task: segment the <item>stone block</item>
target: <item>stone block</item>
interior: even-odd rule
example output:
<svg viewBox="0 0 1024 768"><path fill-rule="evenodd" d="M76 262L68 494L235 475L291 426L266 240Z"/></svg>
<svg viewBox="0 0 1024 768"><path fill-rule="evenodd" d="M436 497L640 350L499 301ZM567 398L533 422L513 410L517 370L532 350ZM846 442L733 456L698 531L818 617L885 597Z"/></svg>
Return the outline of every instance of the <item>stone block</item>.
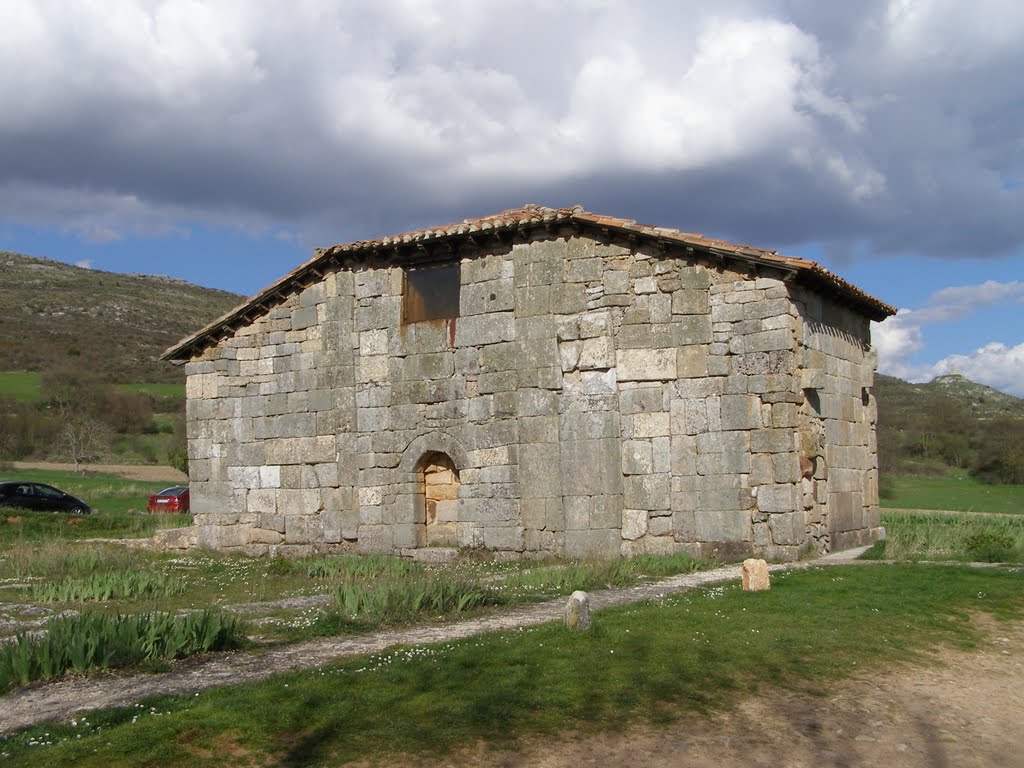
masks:
<svg viewBox="0 0 1024 768"><path fill-rule="evenodd" d="M456 346L460 347L471 346L479 346L515 340L515 318L513 313L508 312L474 316L459 319L456 329Z"/></svg>
<svg viewBox="0 0 1024 768"><path fill-rule="evenodd" d="M664 349L621 349L617 351L617 373L619 382L632 381L666 381L675 379L677 375L676 350L672 348Z"/></svg>
<svg viewBox="0 0 1024 768"><path fill-rule="evenodd" d="M582 530L590 528L590 497L584 496L566 496L563 500L565 525L564 526L566 530Z"/></svg>
<svg viewBox="0 0 1024 768"><path fill-rule="evenodd" d="M648 531L648 513L646 510L628 509L624 509L622 515L622 525L621 534L622 538L630 541L638 539L645 535Z"/></svg>
<svg viewBox="0 0 1024 768"><path fill-rule="evenodd" d="M788 513L802 509L799 485L793 484L759 485L756 496L757 508L760 512L771 513Z"/></svg>
<svg viewBox="0 0 1024 768"><path fill-rule="evenodd" d="M509 526L505 527L497 527L489 526L483 528L483 543L485 548L498 551L522 552L525 548L523 528Z"/></svg>
<svg viewBox="0 0 1024 768"><path fill-rule="evenodd" d="M259 528L251 528L248 532L248 544L279 544L284 542L285 538L283 534L275 530L270 530Z"/></svg>
<svg viewBox="0 0 1024 768"><path fill-rule="evenodd" d="M753 506L754 498L750 490L743 488L706 488L698 491L698 503L697 508L702 511L706 510L712 512L730 512L740 510L749 517L749 509Z"/></svg>
<svg viewBox="0 0 1024 768"><path fill-rule="evenodd" d="M690 542L697 541L696 515L698 514L691 510L678 510L673 512L671 519L672 536L676 542Z"/></svg>
<svg viewBox="0 0 1024 768"><path fill-rule="evenodd" d="M571 559L609 559L618 557L622 540L619 531L615 529L599 529L595 530L565 530L564 556Z"/></svg>
<svg viewBox="0 0 1024 768"><path fill-rule="evenodd" d="M773 454L753 454L750 458L750 466L748 482L752 486L759 486L769 484L775 482L775 467Z"/></svg>
<svg viewBox="0 0 1024 768"><path fill-rule="evenodd" d="M670 536L672 533L672 515L667 515L648 518L648 533L652 536Z"/></svg>
<svg viewBox="0 0 1024 768"><path fill-rule="evenodd" d="M643 440L628 440L623 442L622 453L622 471L624 475L648 474L654 471L653 448L651 441Z"/></svg>
<svg viewBox="0 0 1024 768"><path fill-rule="evenodd" d="M606 270L603 275L603 284L605 295L618 294L624 294L628 293L630 285L630 279L628 271L618 270Z"/></svg>
<svg viewBox="0 0 1024 768"><path fill-rule="evenodd" d="M761 559L747 558L742 565L742 576L741 581L743 591L762 591L770 589L770 577L766 560Z"/></svg>
<svg viewBox="0 0 1024 768"><path fill-rule="evenodd" d="M773 544L797 546L802 545L806 539L806 515L801 511L769 515L769 523Z"/></svg>
<svg viewBox="0 0 1024 768"><path fill-rule="evenodd" d="M751 469L751 457L749 453L742 451L740 452L731 452L700 454L696 455L696 466L698 474L705 476L749 473Z"/></svg>
<svg viewBox="0 0 1024 768"><path fill-rule="evenodd" d="M679 271L679 278L684 288L706 292L711 287L711 278L707 268L702 265L698 264L684 267Z"/></svg>
<svg viewBox="0 0 1024 768"><path fill-rule="evenodd" d="M789 330L779 329L750 334L743 337L743 351L747 353L756 352L764 352L776 350L787 350L792 348L793 344L792 334Z"/></svg>
<svg viewBox="0 0 1024 768"><path fill-rule="evenodd" d="M721 397L720 408L721 426L722 430L742 430L753 429L761 426L760 411L760 401L756 396L744 394L726 394Z"/></svg>
<svg viewBox="0 0 1024 768"><path fill-rule="evenodd" d="M472 282L462 285L460 299L460 314L462 317L514 310L515 301L512 279L507 278L480 282Z"/></svg>
<svg viewBox="0 0 1024 768"><path fill-rule="evenodd" d="M704 542L748 542L751 537L751 524L750 513L745 510L702 510L695 514L695 539Z"/></svg>
<svg viewBox="0 0 1024 768"><path fill-rule="evenodd" d="M634 439L648 439L658 437L666 437L671 435L671 414L662 412L636 413L631 417L633 425L632 434Z"/></svg>
<svg viewBox="0 0 1024 768"><path fill-rule="evenodd" d="M751 451L751 433L746 431L732 431L728 432L714 432L696 435L696 446L698 454L715 453L745 453Z"/></svg>
<svg viewBox="0 0 1024 768"><path fill-rule="evenodd" d="M564 625L572 631L587 631L591 625L590 595L583 591L574 591L567 602L564 612Z"/></svg>
<svg viewBox="0 0 1024 768"><path fill-rule="evenodd" d="M709 372L708 364L709 360L708 347L705 343L700 345L682 346L677 349L676 363L677 367L677 377L682 378L694 378L707 376Z"/></svg>
<svg viewBox="0 0 1024 768"><path fill-rule="evenodd" d="M616 355L612 339L606 336L601 337L589 338L583 340L578 362L579 370L609 369L615 365Z"/></svg>
<svg viewBox="0 0 1024 768"><path fill-rule="evenodd" d="M622 414L633 414L643 412L654 412L666 410L667 392L663 386L657 385L643 385L630 388L620 388L619 395L619 409Z"/></svg>
<svg viewBox="0 0 1024 768"><path fill-rule="evenodd" d="M672 295L671 312L677 315L703 315L709 312L708 296L706 290L692 289L681 289L675 291Z"/></svg>
<svg viewBox="0 0 1024 768"><path fill-rule="evenodd" d="M750 433L750 450L754 452L760 452L781 453L794 451L797 447L795 433L790 429L779 429L765 428L755 430Z"/></svg>
<svg viewBox="0 0 1024 768"><path fill-rule="evenodd" d="M316 306L309 306L291 311L291 329L295 331L299 331L316 325L318 321L318 314Z"/></svg>
<svg viewBox="0 0 1024 768"><path fill-rule="evenodd" d="M623 503L627 508L651 511L670 509L670 479L668 474L629 475L623 479Z"/></svg>
<svg viewBox="0 0 1024 768"><path fill-rule="evenodd" d="M713 339L712 330L712 324L710 315L688 315L676 317L671 325L674 345L679 346L701 345L711 343Z"/></svg>

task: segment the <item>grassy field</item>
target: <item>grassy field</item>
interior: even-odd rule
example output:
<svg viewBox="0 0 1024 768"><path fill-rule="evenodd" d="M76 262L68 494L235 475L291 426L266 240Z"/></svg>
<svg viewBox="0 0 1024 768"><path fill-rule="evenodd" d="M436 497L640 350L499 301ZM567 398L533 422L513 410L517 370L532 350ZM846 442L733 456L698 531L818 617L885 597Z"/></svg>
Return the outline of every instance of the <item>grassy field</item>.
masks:
<svg viewBox="0 0 1024 768"><path fill-rule="evenodd" d="M992 485L983 483L973 478L965 471L956 471L944 476L890 476L892 492L888 497L881 499L881 507L893 509L929 509L995 513L1024 514L1024 485Z"/></svg>
<svg viewBox="0 0 1024 768"><path fill-rule="evenodd" d="M156 399L165 398L179 398L183 399L185 396L185 386L181 383L145 383L141 384L129 384L119 385L123 390L149 395Z"/></svg>
<svg viewBox="0 0 1024 768"><path fill-rule="evenodd" d="M10 480L25 480L50 484L85 501L94 509L106 514L126 514L130 512L145 512L149 495L178 482L172 479L153 483L142 483L103 473L92 473L84 475L71 471L47 470L18 470L0 472L0 482Z"/></svg>
<svg viewBox="0 0 1024 768"><path fill-rule="evenodd" d="M973 612L1018 619L1024 614L1020 572L912 565L863 567L810 569L777 576L769 593L743 593L736 584L706 589L648 604L599 613L591 633L577 634L553 625L432 646L405 648L312 671L278 676L260 684L213 689L196 696L157 697L136 706L93 714L70 725L45 725L0 742L3 757L17 765L152 766L277 765L325 766L389 755L439 755L483 741L511 743L519 736L619 729L633 721L658 722L681 710L713 711L762 686L823 686L867 665L883 670L895 661L914 658L937 642L969 647L977 640L968 617Z"/></svg>
<svg viewBox="0 0 1024 768"><path fill-rule="evenodd" d="M35 403L41 399L41 392L40 387L42 375L36 372L14 371L0 371L0 398L8 398ZM164 399L183 399L185 395L185 387L183 383L140 383L138 384L119 384L119 388L125 391L150 395L157 400Z"/></svg>
<svg viewBox="0 0 1024 768"><path fill-rule="evenodd" d="M40 387L41 374L32 372L14 371L0 372L0 398L6 398L28 402L37 402L40 398Z"/></svg>
<svg viewBox="0 0 1024 768"><path fill-rule="evenodd" d="M878 543L865 555L866 559L929 560L972 562L1024 562L1024 517L989 516L974 514L949 515L945 514L882 513L882 524L886 528L887 540Z"/></svg>

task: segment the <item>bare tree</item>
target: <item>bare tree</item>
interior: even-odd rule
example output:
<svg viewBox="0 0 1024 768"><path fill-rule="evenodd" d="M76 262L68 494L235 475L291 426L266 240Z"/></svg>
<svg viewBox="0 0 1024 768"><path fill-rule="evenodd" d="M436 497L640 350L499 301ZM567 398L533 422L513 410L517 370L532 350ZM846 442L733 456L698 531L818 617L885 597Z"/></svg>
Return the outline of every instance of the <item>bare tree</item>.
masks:
<svg viewBox="0 0 1024 768"><path fill-rule="evenodd" d="M60 408L62 424L59 434L59 439L63 453L70 458L76 472L80 471L81 464L101 454L109 444L109 427L102 422L84 413L74 411L68 408Z"/></svg>

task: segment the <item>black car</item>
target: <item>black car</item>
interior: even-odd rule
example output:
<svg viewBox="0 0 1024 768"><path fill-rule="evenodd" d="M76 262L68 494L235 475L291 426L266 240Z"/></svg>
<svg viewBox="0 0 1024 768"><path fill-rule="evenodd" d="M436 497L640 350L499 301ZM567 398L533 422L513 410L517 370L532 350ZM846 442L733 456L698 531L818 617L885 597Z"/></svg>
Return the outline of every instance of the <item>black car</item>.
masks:
<svg viewBox="0 0 1024 768"><path fill-rule="evenodd" d="M52 486L38 482L8 481L0 483L0 507L10 507L41 511L66 512L76 515L89 514L92 510L85 502Z"/></svg>

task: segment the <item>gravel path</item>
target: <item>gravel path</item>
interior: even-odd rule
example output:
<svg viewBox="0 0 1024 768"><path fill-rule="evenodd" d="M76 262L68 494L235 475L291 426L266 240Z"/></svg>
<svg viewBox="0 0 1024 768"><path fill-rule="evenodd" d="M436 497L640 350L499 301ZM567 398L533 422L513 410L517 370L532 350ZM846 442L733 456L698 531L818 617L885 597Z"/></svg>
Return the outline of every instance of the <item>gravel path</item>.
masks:
<svg viewBox="0 0 1024 768"><path fill-rule="evenodd" d="M213 655L179 663L173 670L163 673L122 677L110 675L37 684L0 697L0 735L51 720L67 720L85 711L132 704L156 694L186 694L221 685L258 682L284 671L315 668L341 659L380 652L397 645L419 645L452 641L487 632L515 629L561 620L566 597L542 603L519 605L481 617L436 625L378 632L370 635L324 638L256 652ZM738 564L712 570L675 576L653 583L627 588L591 592L591 606L597 610L648 600L710 584L739 580L742 572ZM859 548L811 561L769 566L772 571L787 570L815 565L852 563L867 548Z"/></svg>

